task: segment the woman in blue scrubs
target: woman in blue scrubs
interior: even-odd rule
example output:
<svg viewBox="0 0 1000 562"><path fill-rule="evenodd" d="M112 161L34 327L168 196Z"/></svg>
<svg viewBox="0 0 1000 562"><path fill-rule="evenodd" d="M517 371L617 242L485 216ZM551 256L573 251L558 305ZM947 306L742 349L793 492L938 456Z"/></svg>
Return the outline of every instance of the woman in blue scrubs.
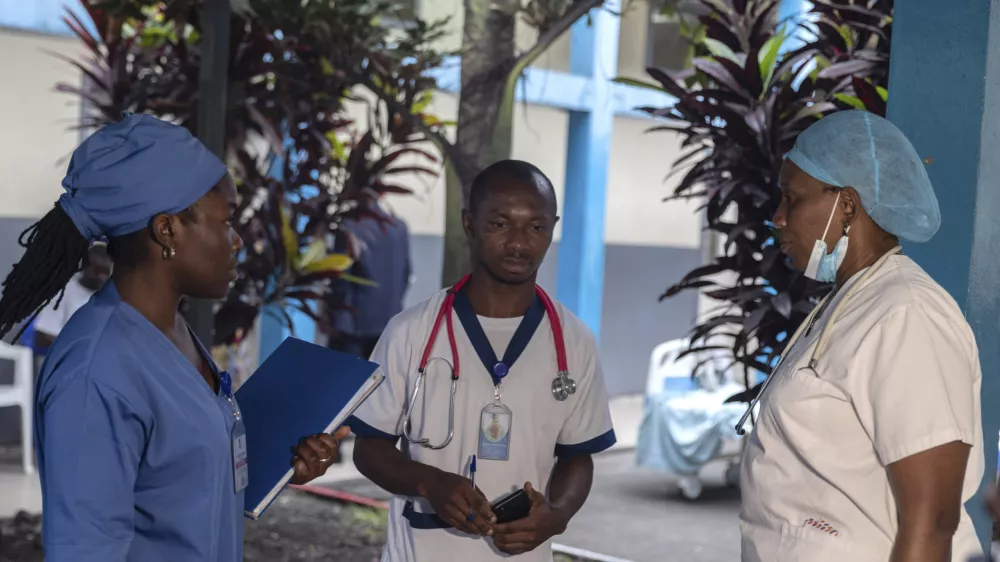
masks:
<svg viewBox="0 0 1000 562"><path fill-rule="evenodd" d="M43 496L43 538L46 562L242 562L244 465L238 461L239 427L228 374L220 371L177 311L182 298L221 299L237 275L237 255L243 243L231 226L237 206L237 192L224 164L186 130L145 115L126 115L122 121L99 129L74 152L63 186L66 190L52 210L20 237L26 252L7 277L0 302L0 337L53 300L77 271L92 242L105 237L115 266L111 280L69 320L48 354L36 388L35 435ZM343 427L334 435L309 436L293 448L294 483L304 483L324 473L335 459L338 441L349 432Z"/></svg>

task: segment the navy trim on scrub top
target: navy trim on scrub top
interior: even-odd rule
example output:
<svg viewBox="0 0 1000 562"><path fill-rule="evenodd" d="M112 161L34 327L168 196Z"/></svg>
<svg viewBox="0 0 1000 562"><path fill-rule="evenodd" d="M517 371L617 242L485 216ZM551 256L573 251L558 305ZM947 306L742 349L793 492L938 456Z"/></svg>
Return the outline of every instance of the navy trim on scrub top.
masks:
<svg viewBox="0 0 1000 562"><path fill-rule="evenodd" d="M459 291L455 296L453 308L484 367L493 380L495 385L499 385L502 378L508 374L511 367L527 347L545 315L545 308L540 298L535 294L531 305L524 315L505 351L502 361L497 359L495 352L486 335L470 301L464 291ZM402 514L413 529L445 529L453 527L434 513L421 513L414 511L413 501L406 501ZM504 368L497 369L501 362Z"/></svg>
<svg viewBox="0 0 1000 562"><path fill-rule="evenodd" d="M455 297L453 308L487 372L491 377L495 385L499 385L501 380L509 371L497 372L497 366L502 363L509 370L525 349L539 326L545 314L545 308L540 298L535 293L532 303L524 315L505 351L502 361L498 359L478 319L471 302L464 291L459 291Z"/></svg>
<svg viewBox="0 0 1000 562"><path fill-rule="evenodd" d="M614 430L612 429L590 440L581 443L568 445L561 444L557 444L555 448L555 456L561 458L567 458L584 454L591 455L601 452L613 446L616 442L616 436Z"/></svg>
<svg viewBox="0 0 1000 562"><path fill-rule="evenodd" d="M453 527L434 513L419 513L414 510L412 501L407 501L404 506L402 515L408 522L411 528L420 530L439 529L448 529Z"/></svg>

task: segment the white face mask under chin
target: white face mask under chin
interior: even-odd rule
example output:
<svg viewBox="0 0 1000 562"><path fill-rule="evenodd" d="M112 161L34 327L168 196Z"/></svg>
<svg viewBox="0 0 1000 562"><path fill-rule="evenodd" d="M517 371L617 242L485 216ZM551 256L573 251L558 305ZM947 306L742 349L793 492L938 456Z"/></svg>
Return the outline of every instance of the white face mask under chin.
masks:
<svg viewBox="0 0 1000 562"><path fill-rule="evenodd" d="M821 282L828 283L835 281L837 272L846 254L848 246L848 235L849 227L846 227L844 233L836 244L833 252L828 255L825 239L835 214L840 195L839 191L836 200L832 209L822 237L816 241L804 274L807 277Z"/></svg>

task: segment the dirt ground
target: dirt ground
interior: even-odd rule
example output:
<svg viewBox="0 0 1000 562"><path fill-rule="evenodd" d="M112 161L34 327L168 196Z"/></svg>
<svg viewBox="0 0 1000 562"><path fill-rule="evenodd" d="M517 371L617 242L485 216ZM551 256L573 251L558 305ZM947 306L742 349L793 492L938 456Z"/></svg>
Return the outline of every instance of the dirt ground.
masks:
<svg viewBox="0 0 1000 562"><path fill-rule="evenodd" d="M286 490L269 509L262 520L245 522L244 562L338 561L369 562L378 560L386 533L384 513L373 509L324 500L293 490ZM40 562L44 560L41 545L41 516L22 512L13 518L0 520L0 562Z"/></svg>
<svg viewBox="0 0 1000 562"><path fill-rule="evenodd" d="M244 562L331 562L378 562L386 534L386 515L384 511L326 500L295 490L285 490L259 521L247 521L245 525ZM44 562L41 545L41 516L22 512L13 518L0 520L0 562ZM574 562L569 558L557 555L554 562Z"/></svg>

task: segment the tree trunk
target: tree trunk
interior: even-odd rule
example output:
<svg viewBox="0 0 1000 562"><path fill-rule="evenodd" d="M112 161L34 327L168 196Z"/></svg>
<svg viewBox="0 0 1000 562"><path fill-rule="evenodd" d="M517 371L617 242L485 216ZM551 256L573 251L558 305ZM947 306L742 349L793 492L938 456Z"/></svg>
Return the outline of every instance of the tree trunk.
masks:
<svg viewBox="0 0 1000 562"><path fill-rule="evenodd" d="M228 75L226 69L229 63L230 23L230 5L228 0L211 0L206 2L203 13L202 60L199 77L197 128L197 136L210 150L224 162L226 161L226 146L225 142ZM214 344L214 302L206 299L187 299L187 308L184 315L196 336L206 348L211 349Z"/></svg>
<svg viewBox="0 0 1000 562"><path fill-rule="evenodd" d="M501 128L502 135L495 135L498 114L504 105L505 84L515 61L515 16L494 8L496 0L465 0L465 15L461 64L461 88L458 113L456 144L458 159L448 167L446 191L446 214L444 260L442 282L447 287L471 270L471 257L460 219L473 177L493 162L510 156L512 143L510 126Z"/></svg>

